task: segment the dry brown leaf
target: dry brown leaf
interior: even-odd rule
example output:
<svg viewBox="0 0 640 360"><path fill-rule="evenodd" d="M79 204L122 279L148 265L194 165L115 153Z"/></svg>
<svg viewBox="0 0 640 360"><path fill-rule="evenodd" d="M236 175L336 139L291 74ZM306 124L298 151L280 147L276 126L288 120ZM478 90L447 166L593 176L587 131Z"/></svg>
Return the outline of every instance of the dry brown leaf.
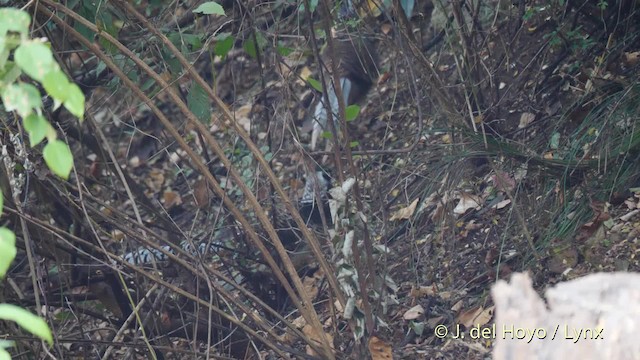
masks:
<svg viewBox="0 0 640 360"><path fill-rule="evenodd" d="M417 197L410 205L404 208L402 208L393 213L390 219L390 221L398 220L402 220L409 219L414 213L418 203L419 199Z"/></svg>
<svg viewBox="0 0 640 360"><path fill-rule="evenodd" d="M497 209L501 209L505 207L511 203L511 201L510 199L506 199L494 205L493 208Z"/></svg>
<svg viewBox="0 0 640 360"><path fill-rule="evenodd" d="M125 236L123 231L119 230L116 229L112 231L111 234L112 239L116 241L117 242L121 242L124 238Z"/></svg>
<svg viewBox="0 0 640 360"><path fill-rule="evenodd" d="M308 66L304 66L300 71L300 78L304 81L305 81L311 76L312 72ZM304 82L303 84L300 85L304 85Z"/></svg>
<svg viewBox="0 0 640 360"><path fill-rule="evenodd" d="M439 223L442 219L444 215L445 206L441 203L437 203L436 207L432 212L430 218L435 223Z"/></svg>
<svg viewBox="0 0 640 360"><path fill-rule="evenodd" d="M236 120L239 125L243 127L244 130L248 133L250 133L251 125L250 117L249 117L253 105L251 104L246 104L237 109L234 114Z"/></svg>
<svg viewBox="0 0 640 360"><path fill-rule="evenodd" d="M577 264L579 255L576 249L572 248L562 248L553 251L551 258L547 261L547 269L553 273L560 274L564 273L567 269L575 267Z"/></svg>
<svg viewBox="0 0 640 360"><path fill-rule="evenodd" d="M388 344L382 340L374 336L372 336L369 340L368 348L372 358L372 360L384 360L393 359L392 352L392 347Z"/></svg>
<svg viewBox="0 0 640 360"><path fill-rule="evenodd" d="M482 311L479 315L475 318L474 325L483 326L490 322L493 317L493 314L495 306L490 306Z"/></svg>
<svg viewBox="0 0 640 360"><path fill-rule="evenodd" d="M482 199L478 196L462 192L458 195L460 200L456 206L453 211L456 214L461 215L465 213L470 209L480 209L482 203Z"/></svg>
<svg viewBox="0 0 640 360"><path fill-rule="evenodd" d="M640 58L640 51L635 51L637 52L628 52L624 53L624 57L627 64L634 67Z"/></svg>
<svg viewBox="0 0 640 360"><path fill-rule="evenodd" d="M305 319L301 316L297 317L292 323L296 328L300 329L304 327L307 324Z"/></svg>
<svg viewBox="0 0 640 360"><path fill-rule="evenodd" d="M212 196L212 192L209 187L205 179L200 179L195 182L193 187L194 195L194 200L197 207L201 209L208 207Z"/></svg>
<svg viewBox="0 0 640 360"><path fill-rule="evenodd" d="M535 118L535 114L529 113L522 113L520 119L518 127L520 129L527 127L529 124L533 122Z"/></svg>
<svg viewBox="0 0 640 360"><path fill-rule="evenodd" d="M437 291L437 290L434 283L430 286L421 286L418 288L412 287L410 294L412 297L417 298L421 298L427 296L432 296L436 295Z"/></svg>
<svg viewBox="0 0 640 360"><path fill-rule="evenodd" d="M452 311L457 312L461 310L463 305L463 304L462 300L460 300L454 304L451 308Z"/></svg>
<svg viewBox="0 0 640 360"><path fill-rule="evenodd" d="M437 316L429 319L425 322L425 326L432 329L439 325L443 324L443 323L445 319L443 316Z"/></svg>
<svg viewBox="0 0 640 360"><path fill-rule="evenodd" d="M514 177L502 171L499 171L491 176L491 179L497 189L501 191L507 192L511 192L515 189L516 183Z"/></svg>
<svg viewBox="0 0 640 360"><path fill-rule="evenodd" d="M385 83L389 80L391 76L391 72L387 72L383 74L379 77L377 84L380 85Z"/></svg>
<svg viewBox="0 0 640 360"><path fill-rule="evenodd" d="M421 305L416 305L404 313L403 318L406 320L414 320L420 317L424 314L425 310L424 309Z"/></svg>
<svg viewBox="0 0 640 360"><path fill-rule="evenodd" d="M484 310L481 306L478 306L465 311L458 315L456 322L462 325L468 329L472 327L476 322L476 318L480 316Z"/></svg>
<svg viewBox="0 0 640 360"><path fill-rule="evenodd" d="M168 190L163 193L163 198L162 200L166 208L169 209L173 207L174 206L181 205L182 203L182 199L179 193L176 192L171 190Z"/></svg>
<svg viewBox="0 0 640 360"><path fill-rule="evenodd" d="M476 222L476 220L471 220L464 226L465 230L471 231L480 229L483 225L479 223Z"/></svg>
<svg viewBox="0 0 640 360"><path fill-rule="evenodd" d="M391 24L387 23L381 25L381 30L383 34L387 35L393 30L393 26Z"/></svg>
<svg viewBox="0 0 640 360"><path fill-rule="evenodd" d="M322 335L317 333L311 325L308 324L303 327L302 332L311 340L321 345L322 340L321 337ZM324 335L329 342L332 350L334 350L333 340L333 336L328 333L324 333ZM311 356L316 356L318 355L308 344L306 347L306 353Z"/></svg>
<svg viewBox="0 0 640 360"><path fill-rule="evenodd" d="M149 176L145 178L145 184L149 187L151 191L155 193L159 192L165 180L164 173L161 169L157 169L155 168L150 171Z"/></svg>
<svg viewBox="0 0 640 360"><path fill-rule="evenodd" d="M315 299L318 294L319 290L317 284L316 277L306 276L303 280L303 286L309 297L313 299L314 297Z"/></svg>

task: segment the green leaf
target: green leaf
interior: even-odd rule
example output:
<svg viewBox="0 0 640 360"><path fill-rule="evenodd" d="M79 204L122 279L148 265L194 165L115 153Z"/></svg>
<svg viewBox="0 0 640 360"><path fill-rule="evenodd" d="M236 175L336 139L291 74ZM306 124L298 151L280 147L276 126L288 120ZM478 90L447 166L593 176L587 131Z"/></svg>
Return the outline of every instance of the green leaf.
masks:
<svg viewBox="0 0 640 360"><path fill-rule="evenodd" d="M69 94L69 89L70 83L66 75L62 71L58 69L58 70L48 72L44 77L42 83L45 90L51 97L61 103L65 101Z"/></svg>
<svg viewBox="0 0 640 360"><path fill-rule="evenodd" d="M309 77L308 79L307 77L307 82L316 90L320 92L324 91L323 90L322 84L318 81L313 78Z"/></svg>
<svg viewBox="0 0 640 360"><path fill-rule="evenodd" d="M278 46L277 49L276 48L278 54L285 57L292 53L294 50L291 48L282 46Z"/></svg>
<svg viewBox="0 0 640 360"><path fill-rule="evenodd" d="M24 11L12 8L4 8L0 10L0 37L4 37L8 31L16 32L25 35L29 34L30 15Z"/></svg>
<svg viewBox="0 0 640 360"><path fill-rule="evenodd" d="M210 121L211 115L210 103L208 95L202 87L198 83L193 82L191 88L188 93L187 98L187 102L189 110L194 113L199 120L207 125Z"/></svg>
<svg viewBox="0 0 640 360"><path fill-rule="evenodd" d="M9 320L13 321L32 334L48 342L49 345L53 345L53 339L52 334L46 322L41 318L25 309L15 305L9 304L0 304L0 319Z"/></svg>
<svg viewBox="0 0 640 360"><path fill-rule="evenodd" d="M75 116L82 122L83 120L85 104L85 99L84 95L81 90L76 84L70 83L67 90L68 92L67 98L64 102L64 106L69 112Z"/></svg>
<svg viewBox="0 0 640 360"><path fill-rule="evenodd" d="M2 94L2 100L7 111L17 111L20 116L24 118L33 112L34 107L38 109L42 107L42 104L40 94L37 88L31 84L21 83L16 84L11 84L7 86Z"/></svg>
<svg viewBox="0 0 640 360"><path fill-rule="evenodd" d="M51 126L43 116L33 113L24 118L23 122L25 129L29 134L30 146L33 147L39 144L46 136L48 132L53 130Z"/></svg>
<svg viewBox="0 0 640 360"><path fill-rule="evenodd" d="M359 145L359 141L353 141L349 143L350 147L350 148L354 148L358 146Z"/></svg>
<svg viewBox="0 0 640 360"><path fill-rule="evenodd" d="M309 3L311 12L313 13L317 7L318 3L318 0L310 0ZM299 11L300 13L304 13L305 8L305 4L303 2L299 7Z"/></svg>
<svg viewBox="0 0 640 360"><path fill-rule="evenodd" d="M559 148L560 136L561 136L559 132L555 132L551 137L550 142L550 149L551 149L555 150Z"/></svg>
<svg viewBox="0 0 640 360"><path fill-rule="evenodd" d="M32 40L24 43L16 49L14 56L16 64L27 74L34 79L41 82L46 74L58 67L54 60L50 49L40 41Z"/></svg>
<svg viewBox="0 0 640 360"><path fill-rule="evenodd" d="M259 33L256 33L256 41L252 38L248 40L243 43L243 48L247 54L251 57L255 59L257 58L257 53L258 49L262 50L266 46L267 42L265 38Z"/></svg>
<svg viewBox="0 0 640 360"><path fill-rule="evenodd" d="M202 48L202 40L200 35L188 34L184 34L184 38L186 43L191 46L191 51L196 51Z"/></svg>
<svg viewBox="0 0 640 360"><path fill-rule="evenodd" d="M3 69L0 65L0 89L4 88L8 84L14 83L18 79L22 72L18 66L12 61L7 61Z"/></svg>
<svg viewBox="0 0 640 360"><path fill-rule="evenodd" d="M233 47L235 41L234 37L229 35L224 38L217 41L215 45L213 50L215 55L223 57L225 57Z"/></svg>
<svg viewBox="0 0 640 360"><path fill-rule="evenodd" d="M354 120L358 115L360 111L360 107L357 105L353 104L346 107L345 111L346 121L349 122Z"/></svg>
<svg viewBox="0 0 640 360"><path fill-rule="evenodd" d="M251 39L252 40L245 41L243 44L243 48L245 51L250 57L255 59L257 57L257 53L256 46L255 42Z"/></svg>
<svg viewBox="0 0 640 360"><path fill-rule="evenodd" d="M207 15L219 15L226 16L225 12L223 7L217 3L212 1L208 2L206 2L197 7L193 12L196 13L201 13Z"/></svg>
<svg viewBox="0 0 640 360"><path fill-rule="evenodd" d="M331 132L329 131L324 131L323 133L322 131L321 137L325 139L331 139L333 136Z"/></svg>
<svg viewBox="0 0 640 360"><path fill-rule="evenodd" d="M55 174L66 180L69 176L73 165L73 157L68 145L60 140L55 140L50 142L44 147L43 156L47 165L51 170Z"/></svg>
<svg viewBox="0 0 640 360"><path fill-rule="evenodd" d="M7 351L2 348L0 348L0 360L11 360L11 356Z"/></svg>
<svg viewBox="0 0 640 360"><path fill-rule="evenodd" d="M15 234L10 230L5 227L0 227L0 278L4 277L9 267L16 255L17 251L15 245Z"/></svg>

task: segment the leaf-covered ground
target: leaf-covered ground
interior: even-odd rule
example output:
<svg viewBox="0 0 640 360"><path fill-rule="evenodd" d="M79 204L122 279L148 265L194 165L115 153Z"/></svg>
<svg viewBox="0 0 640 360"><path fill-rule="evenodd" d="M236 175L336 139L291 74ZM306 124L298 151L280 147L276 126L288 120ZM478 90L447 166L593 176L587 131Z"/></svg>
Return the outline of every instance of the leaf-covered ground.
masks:
<svg viewBox="0 0 640 360"><path fill-rule="evenodd" d="M235 124L250 134L292 200L300 198L309 169L321 168L333 177L333 186L355 175L359 191L350 193L345 218L350 221L332 239L325 230L316 228L325 257L334 265L344 256L345 229L353 229L363 263L353 265L358 271L366 269L363 239L368 236L375 246L373 273L368 273L370 311L377 319L374 333L367 334L364 347L357 345L318 264L308 252L288 249L339 358L358 358L366 346L374 359L488 358L495 339L438 337L437 328L491 326L493 318L492 284L514 272L529 272L538 291L558 282L602 271L639 271L637 252L640 217L638 129L640 49L640 15L634 1L575 4L571 2L473 2L443 6L418 1L409 36L401 21L385 15L361 17L353 35L376 34L381 74L348 129L351 158L343 148L338 163L332 153L309 152L308 117L321 95L310 83L322 79L314 54L327 40L322 35L322 12L314 13L315 46L303 8L291 2L222 3L227 15L193 18L187 3L169 11L152 4L137 5L189 60L231 110ZM67 209L84 224L79 237L102 239L104 247L120 255L145 244L145 235L157 243L222 243L214 260L187 258L195 264L243 279L242 284L314 340L320 336L303 323L272 273L259 267L240 228L172 136L143 102L109 73L90 90L89 111L100 132L85 129L92 139L74 139L77 166L85 187L66 192L67 200L43 185L36 186L43 198L57 200L41 214ZM178 62L156 38L129 18L118 33L120 39L172 85L216 140L276 225L290 224L288 214L251 152L206 93L183 73ZM100 329L84 337L95 347L73 343L57 354L99 351L105 355L103 340L125 342L110 351L147 359L141 333L129 330L115 341L117 306L109 306L110 291L96 285L73 290L91 296L84 310L61 303L52 306L60 338L79 339L74 330ZM255 213L217 156L164 92L128 61L114 57L173 124L243 213L259 228ZM172 286L147 297L158 308L179 298L177 288L210 300L215 296L200 293L205 286L179 267L154 273L168 279L176 271ZM214 344L156 333L159 343L177 358L202 357ZM178 301L171 311L158 311L157 323L175 331L182 315L194 309ZM81 53L70 57L71 68L82 74L86 66L103 75L96 60ZM125 189L102 160L118 163L136 188ZM128 284L136 283L145 293L154 282L134 276L130 268L123 267ZM287 331L277 340L304 353L313 354ZM256 352L269 359L278 356L258 343ZM27 266L13 276L29 284ZM276 317L255 309L255 313L277 324ZM71 225L58 219L53 222L71 233ZM65 202L86 204L87 208L65 206ZM105 143L110 145L114 155L104 155Z"/></svg>

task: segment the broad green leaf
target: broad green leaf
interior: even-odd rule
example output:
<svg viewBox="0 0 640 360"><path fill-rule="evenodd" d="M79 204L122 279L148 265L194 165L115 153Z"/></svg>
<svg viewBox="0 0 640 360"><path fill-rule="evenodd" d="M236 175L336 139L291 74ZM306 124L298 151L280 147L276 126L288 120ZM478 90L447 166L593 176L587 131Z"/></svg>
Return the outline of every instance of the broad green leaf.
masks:
<svg viewBox="0 0 640 360"><path fill-rule="evenodd" d="M197 7L193 12L196 13L201 13L207 15L219 15L226 16L224 9L221 5L215 2L211 1L210 2L206 2Z"/></svg>
<svg viewBox="0 0 640 360"><path fill-rule="evenodd" d="M353 141L349 143L350 147L350 148L354 148L358 146L359 145L359 141Z"/></svg>
<svg viewBox="0 0 640 360"><path fill-rule="evenodd" d="M10 54L10 50L7 41L6 37L2 36L0 36L0 74L7 72L5 68L8 59ZM4 76L0 75L0 83L1 81Z"/></svg>
<svg viewBox="0 0 640 360"><path fill-rule="evenodd" d="M294 50L291 48L282 46L278 46L276 50L277 50L278 54L285 57L292 53Z"/></svg>
<svg viewBox="0 0 640 360"><path fill-rule="evenodd" d="M11 340L0 340L0 349L3 349L15 346L15 341Z"/></svg>
<svg viewBox="0 0 640 360"><path fill-rule="evenodd" d="M3 68L0 65L0 89L4 88L7 84L11 84L15 82L19 77L22 73L19 67L12 61L8 61Z"/></svg>
<svg viewBox="0 0 640 360"><path fill-rule="evenodd" d="M357 105L353 104L346 107L345 111L346 121L349 122L354 120L358 115L360 111L360 107Z"/></svg>
<svg viewBox="0 0 640 360"><path fill-rule="evenodd" d="M0 349L0 360L11 360L11 355L5 350L1 348Z"/></svg>
<svg viewBox="0 0 640 360"><path fill-rule="evenodd" d="M64 102L64 106L69 112L75 116L82 122L83 120L85 104L85 99L84 95L79 87L75 84L69 83L67 90L68 92L67 98Z"/></svg>
<svg viewBox="0 0 640 360"><path fill-rule="evenodd" d="M69 176L73 165L73 157L68 145L60 140L55 140L50 142L44 147L43 156L47 165L51 170L55 174L66 180Z"/></svg>
<svg viewBox="0 0 640 360"><path fill-rule="evenodd" d="M202 42L201 37L200 35L188 34L183 34L184 41L189 45L191 46L191 51L196 51L202 48Z"/></svg>
<svg viewBox="0 0 640 360"><path fill-rule="evenodd" d="M0 227L0 278L4 277L9 267L16 255L17 251L15 245L15 234L10 230L5 227Z"/></svg>
<svg viewBox="0 0 640 360"><path fill-rule="evenodd" d="M66 76L60 69L48 72L44 77L42 83L44 88L49 95L54 99L61 103L65 101L69 95L69 87L71 84Z"/></svg>
<svg viewBox="0 0 640 360"><path fill-rule="evenodd" d="M323 88L321 83L313 78L309 77L308 79L307 77L307 82L316 90L320 92L324 91L322 90Z"/></svg>
<svg viewBox="0 0 640 360"><path fill-rule="evenodd" d="M39 91L36 87L30 84L22 83L15 84L11 84L7 86L2 94L2 100L7 111L17 111L20 116L24 118L33 112L34 107L38 109L42 107L42 103Z"/></svg>
<svg viewBox="0 0 640 360"><path fill-rule="evenodd" d="M41 318L25 309L15 305L9 304L0 304L0 319L13 321L32 334L46 341L51 345L53 344L53 339L52 334L46 322Z"/></svg>
<svg viewBox="0 0 640 360"><path fill-rule="evenodd" d="M23 122L25 129L29 134L30 146L33 147L39 144L47 135L48 131L52 130L51 126L43 116L33 113L24 118Z"/></svg>
<svg viewBox="0 0 640 360"><path fill-rule="evenodd" d="M226 37L217 41L214 47L214 54L218 56L225 57L233 47L235 41L234 37L230 35Z"/></svg>
<svg viewBox="0 0 640 360"><path fill-rule="evenodd" d="M187 96L187 101L189 110L194 113L199 120L207 125L209 123L211 116L211 112L209 99L208 95L202 87L198 83L193 82L190 90Z"/></svg>
<svg viewBox="0 0 640 360"><path fill-rule="evenodd" d="M252 58L257 58L257 53L256 46L255 42L251 39L252 40L248 40L243 43L243 48L248 55Z"/></svg>
<svg viewBox="0 0 640 360"><path fill-rule="evenodd" d="M331 139L333 136L331 132L329 131L324 131L323 133L322 131L321 137L325 139Z"/></svg>
<svg viewBox="0 0 640 360"><path fill-rule="evenodd" d="M251 57L255 59L257 58L257 53L258 49L262 50L266 46L267 42L265 38L259 33L256 33L256 41L252 38L248 40L243 43L243 48L247 54ZM256 43L257 40L257 45Z"/></svg>
<svg viewBox="0 0 640 360"><path fill-rule="evenodd" d="M24 11L13 8L4 8L0 10L0 37L5 36L8 31L16 32L25 35L29 33L30 15Z"/></svg>
<svg viewBox="0 0 640 360"><path fill-rule="evenodd" d="M15 61L22 70L34 79L41 82L46 74L58 67L54 60L50 49L40 41L30 40L17 48L14 55Z"/></svg>

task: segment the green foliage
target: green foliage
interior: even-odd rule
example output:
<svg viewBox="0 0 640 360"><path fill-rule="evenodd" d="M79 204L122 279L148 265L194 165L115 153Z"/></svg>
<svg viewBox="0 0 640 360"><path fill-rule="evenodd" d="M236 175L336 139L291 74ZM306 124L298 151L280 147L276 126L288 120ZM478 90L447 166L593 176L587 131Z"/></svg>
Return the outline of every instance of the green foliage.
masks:
<svg viewBox="0 0 640 360"><path fill-rule="evenodd" d="M548 39L550 47L558 47L564 43L574 52L582 51L586 51L593 46L595 42L588 33L583 32L581 27L576 27L578 28L566 32L561 29L558 29L544 35L544 39Z"/></svg>
<svg viewBox="0 0 640 360"><path fill-rule="evenodd" d="M4 110L16 112L23 120L24 127L28 134L32 148L47 138L47 143L43 150L43 158L53 173L63 178L67 179L73 166L73 157L68 145L57 138L55 130L42 115L42 101L40 92L34 84L20 79L23 74L38 82L54 101L54 108L58 108L62 105L71 113L82 120L84 113L84 95L78 86L70 82L54 59L50 46L40 39L29 39L30 17L26 12L11 8L2 8L0 12L0 96ZM10 304L0 304L0 319L15 322L24 329L52 345L53 341L51 330L43 319L20 307ZM17 253L15 244L16 238L14 233L6 227L0 227L0 278L4 277ZM5 349L14 344L3 340L0 344L0 360L10 359L10 355ZM3 208L3 196L0 192L0 216Z"/></svg>
<svg viewBox="0 0 640 360"><path fill-rule="evenodd" d="M346 121L350 122L356 119L359 114L360 110L359 106L355 104L346 107L345 111Z"/></svg>
<svg viewBox="0 0 640 360"><path fill-rule="evenodd" d="M307 77L307 82L316 90L320 92L324 91L323 90L322 84L320 82L313 78L309 77L308 79Z"/></svg>
<svg viewBox="0 0 640 360"><path fill-rule="evenodd" d="M48 142L45 146L43 152L46 163L55 174L65 179L69 176L73 163L73 159L67 145L61 141L57 140L57 134L42 115L42 105L41 94L37 87L30 83L20 81L20 75L24 74L41 84L54 101L54 109L63 105L68 111L82 120L84 113L84 96L79 87L71 83L55 61L49 45L40 39L28 39L30 19L28 14L16 9L0 9L0 97L6 111L14 111L24 119L24 125L29 135L31 146L35 146L47 138ZM9 60L13 51L13 61Z"/></svg>
<svg viewBox="0 0 640 360"><path fill-rule="evenodd" d="M196 13L200 13L206 15L219 15L226 16L225 12L222 6L217 3L213 1L209 1L211 2L206 2L197 7L193 12Z"/></svg>
<svg viewBox="0 0 640 360"><path fill-rule="evenodd" d="M45 321L39 317L20 307L10 304L0 304L0 319L14 321L24 329L44 340L51 345L53 344L53 339L52 334Z"/></svg>
<svg viewBox="0 0 640 360"><path fill-rule="evenodd" d="M605 11L609 5L607 1L603 0L599 0L597 5L598 7L601 11Z"/></svg>
<svg viewBox="0 0 640 360"><path fill-rule="evenodd" d="M11 8L0 9L0 19L3 21L0 21L0 37L4 37L9 31L21 34L27 34L29 29L30 21L29 15L25 12L17 9Z"/></svg>
<svg viewBox="0 0 640 360"><path fill-rule="evenodd" d="M215 55L219 56L223 58L227 56L227 55L233 47L235 39L231 34L226 33L224 34L220 34L216 43L213 50Z"/></svg>
<svg viewBox="0 0 640 360"><path fill-rule="evenodd" d="M292 53L294 50L291 48L283 46L278 46L276 49L277 53L282 56L286 56L285 57Z"/></svg>
<svg viewBox="0 0 640 360"><path fill-rule="evenodd" d="M28 134L29 134L30 144L31 147L35 146L41 142L47 135L47 133L55 131L42 115L32 113L25 118L23 122L24 127Z"/></svg>
<svg viewBox="0 0 640 360"><path fill-rule="evenodd" d="M265 37L261 33L256 33L255 42L253 38L249 39L243 43L243 48L248 55L256 60L258 51L263 52L268 43Z"/></svg>
<svg viewBox="0 0 640 360"><path fill-rule="evenodd" d="M11 263L15 257L17 252L15 246L15 234L11 231L5 227L1 227L0 230L0 277L4 277Z"/></svg>
<svg viewBox="0 0 640 360"><path fill-rule="evenodd" d="M43 151L43 156L46 163L53 173L63 178L69 174L73 166L73 156L68 145L64 142L58 139L51 141L45 147Z"/></svg>
<svg viewBox="0 0 640 360"><path fill-rule="evenodd" d="M309 1L310 7L310 9L312 13L316 10L317 6L318 6L319 0L311 0ZM304 15L305 8L305 4L306 3L302 2L299 7L299 12Z"/></svg>
<svg viewBox="0 0 640 360"><path fill-rule="evenodd" d="M200 121L206 124L210 122L211 115L210 110L210 104L208 95L204 89L197 83L193 82L190 90L187 96L187 101L189 109Z"/></svg>

